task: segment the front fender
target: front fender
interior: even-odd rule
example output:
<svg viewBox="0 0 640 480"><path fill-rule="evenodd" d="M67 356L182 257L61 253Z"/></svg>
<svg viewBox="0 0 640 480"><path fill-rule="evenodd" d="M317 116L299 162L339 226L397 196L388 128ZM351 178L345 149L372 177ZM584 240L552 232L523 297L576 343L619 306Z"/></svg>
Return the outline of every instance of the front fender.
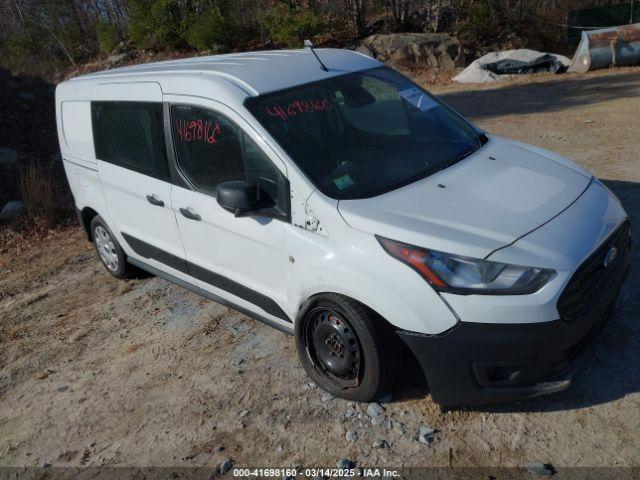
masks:
<svg viewBox="0 0 640 480"><path fill-rule="evenodd" d="M439 334L455 326L459 320L438 294L413 270L385 253L373 236L353 231L345 244L299 229L295 229L295 237L290 243L296 260L292 270L292 280L289 284L287 295L295 311L290 312L294 318L308 297L322 293L337 293L355 299L378 313L394 326L400 329L427 334Z"/></svg>

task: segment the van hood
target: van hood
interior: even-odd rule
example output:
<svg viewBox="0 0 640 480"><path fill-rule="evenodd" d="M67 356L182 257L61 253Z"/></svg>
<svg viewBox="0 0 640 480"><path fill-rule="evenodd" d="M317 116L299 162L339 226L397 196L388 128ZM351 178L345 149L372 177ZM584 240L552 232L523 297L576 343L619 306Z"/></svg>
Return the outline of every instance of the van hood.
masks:
<svg viewBox="0 0 640 480"><path fill-rule="evenodd" d="M491 137L490 142L472 155L452 166L417 182L377 197L357 200L343 200L338 203L338 210L346 222L354 229L423 247L484 259L495 250L510 244L524 235L536 229L566 209L585 191L591 180L591 176L569 160L553 155L546 155L544 151L498 137Z"/></svg>

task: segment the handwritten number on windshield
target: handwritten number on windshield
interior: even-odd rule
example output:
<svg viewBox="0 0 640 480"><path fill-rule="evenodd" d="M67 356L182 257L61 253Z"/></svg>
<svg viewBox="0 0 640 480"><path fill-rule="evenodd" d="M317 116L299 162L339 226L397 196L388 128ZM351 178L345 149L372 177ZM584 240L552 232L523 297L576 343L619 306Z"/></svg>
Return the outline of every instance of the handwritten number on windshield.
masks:
<svg viewBox="0 0 640 480"><path fill-rule="evenodd" d="M331 101L327 99L319 98L321 99L306 99L296 100L288 104L278 105L274 105L265 109L270 116L281 118L283 121L300 114L318 112L333 109L333 105Z"/></svg>

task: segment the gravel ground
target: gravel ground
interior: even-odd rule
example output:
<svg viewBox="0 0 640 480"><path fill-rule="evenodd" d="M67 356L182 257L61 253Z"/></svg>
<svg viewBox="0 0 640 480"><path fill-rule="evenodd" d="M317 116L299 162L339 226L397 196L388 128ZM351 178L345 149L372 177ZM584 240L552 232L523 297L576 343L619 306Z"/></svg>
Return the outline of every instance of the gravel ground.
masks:
<svg viewBox="0 0 640 480"><path fill-rule="evenodd" d="M418 382L408 382L384 405L356 404L331 397L310 384L298 362L292 339L219 304L213 303L155 277L118 282L107 274L77 228L53 234L37 248L16 256L0 255L0 466L217 466L230 458L235 466L335 466L340 459L350 459L361 465L389 466L521 466L531 462L551 463L558 469L573 466L640 466L640 324L639 320L640 252L634 249L632 271L621 296L618 311L567 392L520 403L441 412ZM637 126L640 109L640 68L584 75L542 76L498 83L490 88L441 86L433 90L488 131L555 150L588 167L620 197L632 219L633 237L640 237L640 139Z"/></svg>

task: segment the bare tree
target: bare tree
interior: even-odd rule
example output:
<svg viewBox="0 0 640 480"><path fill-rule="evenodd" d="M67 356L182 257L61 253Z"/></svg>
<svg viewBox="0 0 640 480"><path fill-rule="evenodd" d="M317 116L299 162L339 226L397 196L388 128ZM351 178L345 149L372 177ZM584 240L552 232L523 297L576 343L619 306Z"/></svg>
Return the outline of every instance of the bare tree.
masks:
<svg viewBox="0 0 640 480"><path fill-rule="evenodd" d="M356 29L358 36L363 36L366 30L367 0L352 0L355 17L355 21Z"/></svg>

